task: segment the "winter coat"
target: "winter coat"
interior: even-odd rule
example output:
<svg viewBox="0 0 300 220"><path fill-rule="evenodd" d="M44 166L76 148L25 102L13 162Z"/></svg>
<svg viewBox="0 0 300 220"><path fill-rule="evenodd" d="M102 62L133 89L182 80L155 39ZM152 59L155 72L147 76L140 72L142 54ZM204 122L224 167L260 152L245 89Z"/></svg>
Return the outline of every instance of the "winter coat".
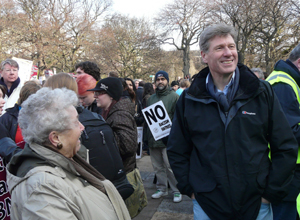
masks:
<svg viewBox="0 0 300 220"><path fill-rule="evenodd" d="M137 140L137 131L136 124L134 118L135 110L134 105L129 98L125 98L119 100L110 110L106 119L106 121L111 127L113 131L118 145L120 149L120 152L126 173L133 171L136 166L136 162Z"/></svg>
<svg viewBox="0 0 300 220"><path fill-rule="evenodd" d="M300 114L299 103L296 96L294 91L290 85L283 83L277 83L272 86L274 91L277 96L283 110L291 128L292 128L294 135L298 142L298 146L300 146ZM274 71L282 71L290 75L296 82L299 88L300 86L300 73L296 66L289 60L284 61L280 60L275 64ZM300 191L300 164L296 164L296 169L293 180L289 188L289 193L284 199L284 201L295 201Z"/></svg>
<svg viewBox="0 0 300 220"><path fill-rule="evenodd" d="M36 144L31 144L30 146L26 145L23 151L15 155L11 160L7 167L7 180L12 199L11 208L11 215L12 219L78 219L84 220L89 219L105 219L109 220L116 219L121 216L119 219L130 219L128 212L122 199L115 188L110 181L106 180L102 181L106 189L107 195L103 193L81 177L80 177L73 164L62 155L44 147ZM120 209L123 214L124 218L120 214Z"/></svg>
<svg viewBox="0 0 300 220"><path fill-rule="evenodd" d="M175 111L176 103L179 97L175 92L169 89L169 87L165 88L167 89L161 90L156 89L156 93L155 93L148 98L147 103L147 107L151 105L160 101L162 101L170 118L171 122ZM154 148L165 148L166 146L163 142L162 140L155 141L155 140L148 126L147 131L147 136L145 140L148 141L148 146Z"/></svg>
<svg viewBox="0 0 300 220"><path fill-rule="evenodd" d="M23 85L19 77L18 80L15 81L11 89L13 88L13 90L9 97L6 94L5 99L6 103L5 103L2 114L4 114L7 108L10 108L14 106L17 102L18 101L20 92ZM6 84L4 82L2 77L0 80L0 84L5 86L7 88Z"/></svg>
<svg viewBox="0 0 300 220"><path fill-rule="evenodd" d="M16 103L14 106L14 107L6 109L6 113L1 116L0 119L0 123L2 123L6 128L9 132L12 139L15 140L16 132L17 132L18 122L19 107Z"/></svg>
<svg viewBox="0 0 300 220"><path fill-rule="evenodd" d="M203 69L196 77L190 87L182 93L177 104L168 144L168 158L173 171L178 182L177 186L181 193L191 196L193 192L196 200L211 219L235 219L252 220L256 218L260 209L262 197L273 203L277 203L282 200L287 193L287 189L292 180L297 158L297 143L281 108L280 104L269 83L258 79L246 66L239 64L240 78L238 90L230 106L228 113L222 112L218 103L206 90L206 78L209 72L209 68ZM270 160L268 142L270 146L272 162Z"/></svg>

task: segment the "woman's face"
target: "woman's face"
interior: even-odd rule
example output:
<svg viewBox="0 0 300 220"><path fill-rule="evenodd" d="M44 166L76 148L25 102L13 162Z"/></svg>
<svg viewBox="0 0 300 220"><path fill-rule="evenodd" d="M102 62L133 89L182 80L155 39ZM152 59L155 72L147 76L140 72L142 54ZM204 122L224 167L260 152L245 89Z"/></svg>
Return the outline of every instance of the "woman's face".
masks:
<svg viewBox="0 0 300 220"><path fill-rule="evenodd" d="M2 115L4 104L5 104L4 95L1 89L0 90L0 115Z"/></svg>
<svg viewBox="0 0 300 220"><path fill-rule="evenodd" d="M133 89L133 85L131 81L130 80L126 80L126 82L128 86L132 91Z"/></svg>
<svg viewBox="0 0 300 220"><path fill-rule="evenodd" d="M98 91L100 92L95 92L94 95L95 98L97 103L97 106L104 109L105 110L107 110L111 104L113 99L104 91Z"/></svg>
<svg viewBox="0 0 300 220"><path fill-rule="evenodd" d="M84 130L84 126L79 122L77 110L76 111L75 107L72 106L66 109L70 115L69 124L70 122L70 128L58 134L59 141L61 142L63 146L62 149L59 149L59 152L65 156L69 158L71 158L77 153L80 148L80 141L79 139L83 130Z"/></svg>

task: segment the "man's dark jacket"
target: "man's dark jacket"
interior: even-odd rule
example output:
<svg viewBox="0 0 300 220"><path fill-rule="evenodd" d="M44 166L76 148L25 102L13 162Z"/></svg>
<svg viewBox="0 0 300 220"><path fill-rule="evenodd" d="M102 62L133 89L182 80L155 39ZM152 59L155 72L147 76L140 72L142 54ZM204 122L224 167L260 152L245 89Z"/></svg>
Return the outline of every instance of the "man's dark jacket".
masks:
<svg viewBox="0 0 300 220"><path fill-rule="evenodd" d="M14 107L6 109L5 115L4 113L0 118L0 123L2 123L9 132L12 139L15 140L16 132L17 132L18 122L19 107L16 103L14 106Z"/></svg>
<svg viewBox="0 0 300 220"><path fill-rule="evenodd" d="M206 90L206 78L209 72L209 68L203 69L195 78L190 88L183 92L177 103L171 131L168 143L168 153L170 164L178 182L177 186L181 193L191 196L194 192L197 201L211 219L235 219L252 220L256 218L260 209L262 197L273 203L280 201L286 195L287 187L292 179L296 163L298 146L274 92L268 82L260 81L246 66L239 64L240 78L238 90L230 106L228 113L221 112L219 105ZM272 163L268 156L269 152L268 143L270 142Z"/></svg>
<svg viewBox="0 0 300 220"><path fill-rule="evenodd" d="M296 96L294 91L291 86L285 83L277 83L272 86L276 94L287 119L289 124L293 131L294 135L298 142L298 146L300 146L300 114L299 103ZM290 75L296 82L299 88L300 86L300 73L296 66L289 60L284 61L280 60L275 64L274 71L282 71ZM287 196L282 200L287 201L295 202L300 190L300 164L296 164L296 169L293 180L289 188L289 192Z"/></svg>

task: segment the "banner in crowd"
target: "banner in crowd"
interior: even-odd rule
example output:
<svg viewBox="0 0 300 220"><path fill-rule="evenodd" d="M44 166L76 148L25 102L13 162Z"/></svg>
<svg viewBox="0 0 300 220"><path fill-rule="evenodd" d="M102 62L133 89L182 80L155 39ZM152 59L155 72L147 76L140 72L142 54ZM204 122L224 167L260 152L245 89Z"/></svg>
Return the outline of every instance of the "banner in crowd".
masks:
<svg viewBox="0 0 300 220"><path fill-rule="evenodd" d="M155 140L156 141L160 139L169 135L171 128L172 123L162 101L160 101L142 110L144 117Z"/></svg>
<svg viewBox="0 0 300 220"><path fill-rule="evenodd" d="M137 127L137 138L138 146L137 150L136 159L140 159L142 157L143 141L143 127Z"/></svg>
<svg viewBox="0 0 300 220"><path fill-rule="evenodd" d="M17 62L19 66L19 70L18 74L22 84L26 83L25 82L30 80L32 69L33 61L29 60L27 60L19 58L13 57L12 59L16 61Z"/></svg>

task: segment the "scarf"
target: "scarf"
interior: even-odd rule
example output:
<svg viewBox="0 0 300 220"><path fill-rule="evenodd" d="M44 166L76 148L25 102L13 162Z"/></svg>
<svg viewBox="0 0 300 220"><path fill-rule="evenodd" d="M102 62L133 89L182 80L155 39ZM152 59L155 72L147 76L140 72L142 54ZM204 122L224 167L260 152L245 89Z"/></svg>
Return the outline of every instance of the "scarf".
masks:
<svg viewBox="0 0 300 220"><path fill-rule="evenodd" d="M219 92L214 84L213 79L211 73L208 77L208 81L207 86L208 91L213 98L218 102L221 108L224 112L228 112L229 108L231 103L234 98L239 86L239 81L240 75L239 70L240 69L236 68L235 73L235 77L232 84L228 89L227 95L226 96L223 92Z"/></svg>
<svg viewBox="0 0 300 220"><path fill-rule="evenodd" d="M113 100L111 104L110 105L107 110L104 110L103 108L102 116L104 119L105 120L106 120L109 113L111 109L117 102L116 100Z"/></svg>

